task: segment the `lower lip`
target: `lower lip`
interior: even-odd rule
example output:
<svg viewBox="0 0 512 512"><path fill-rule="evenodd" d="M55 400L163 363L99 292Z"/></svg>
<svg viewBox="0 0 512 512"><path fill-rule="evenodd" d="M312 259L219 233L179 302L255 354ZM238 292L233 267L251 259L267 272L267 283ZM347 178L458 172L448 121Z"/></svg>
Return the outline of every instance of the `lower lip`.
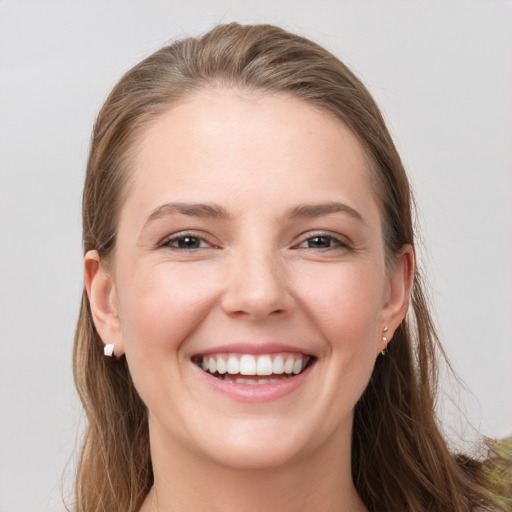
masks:
<svg viewBox="0 0 512 512"><path fill-rule="evenodd" d="M266 384L249 385L226 381L215 377L204 371L196 365L192 363L195 368L199 373L201 377L211 389L235 401L248 403L267 402L275 401L292 393L298 389L305 381L311 373L314 364L310 364L304 371L299 374L280 381Z"/></svg>

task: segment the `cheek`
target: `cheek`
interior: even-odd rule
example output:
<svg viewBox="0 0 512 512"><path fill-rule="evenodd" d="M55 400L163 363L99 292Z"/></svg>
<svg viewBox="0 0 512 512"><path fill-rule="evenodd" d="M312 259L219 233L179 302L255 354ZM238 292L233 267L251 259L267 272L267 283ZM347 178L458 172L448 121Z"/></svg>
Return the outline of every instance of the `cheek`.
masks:
<svg viewBox="0 0 512 512"><path fill-rule="evenodd" d="M308 298L305 302L315 321L332 345L354 343L362 345L368 337L373 338L378 327L379 315L383 302L383 293L384 281L378 265L348 265L340 265L335 269L320 268L317 272L308 272L308 279L301 284L301 295Z"/></svg>
<svg viewBox="0 0 512 512"><path fill-rule="evenodd" d="M311 274L303 291L309 298L309 315L324 340L325 366L322 370L324 377L325 392L330 402L331 425L336 425L340 417L353 408L369 382L378 352L378 345L380 329L380 314L383 302L384 270L379 271L379 265L374 263L365 265L339 265L336 270L323 273L324 269Z"/></svg>
<svg viewBox="0 0 512 512"><path fill-rule="evenodd" d="M178 270L169 264L160 264L146 271L139 269L131 269L123 275L119 275L119 282L124 284L118 291L119 297L119 310L121 321L125 355L135 387L151 414L158 413L159 418L163 410L167 422L178 436L186 436L183 426L187 424L188 404L176 399L188 390L183 378L185 353L181 348L185 340L190 339L210 309L215 299L215 282L203 278L201 271Z"/></svg>
<svg viewBox="0 0 512 512"><path fill-rule="evenodd" d="M196 328L208 311L214 293L212 279L202 279L200 270L187 271L182 268L178 271L169 264L160 264L146 272L132 271L118 280L124 284L119 291L119 305L126 353L137 352L150 346L158 351L176 350L184 339Z"/></svg>

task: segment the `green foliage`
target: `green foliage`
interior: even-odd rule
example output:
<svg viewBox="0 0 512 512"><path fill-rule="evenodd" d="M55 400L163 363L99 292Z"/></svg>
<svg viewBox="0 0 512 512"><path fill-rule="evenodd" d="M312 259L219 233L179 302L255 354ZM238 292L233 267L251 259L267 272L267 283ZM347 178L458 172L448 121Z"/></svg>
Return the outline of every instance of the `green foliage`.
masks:
<svg viewBox="0 0 512 512"><path fill-rule="evenodd" d="M487 439L486 443L489 448L489 453L488 457L483 463L483 472L486 482L487 487L494 497L496 506L501 510L508 512L512 512L512 436L501 440Z"/></svg>

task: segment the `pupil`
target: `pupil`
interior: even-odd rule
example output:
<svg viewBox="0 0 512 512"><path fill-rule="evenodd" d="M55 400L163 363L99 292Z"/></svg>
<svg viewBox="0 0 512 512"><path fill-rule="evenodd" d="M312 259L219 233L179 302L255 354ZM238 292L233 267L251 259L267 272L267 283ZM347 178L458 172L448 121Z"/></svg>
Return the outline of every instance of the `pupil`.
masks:
<svg viewBox="0 0 512 512"><path fill-rule="evenodd" d="M315 237L310 240L308 244L310 248L326 248L330 247L330 240L328 237L322 236L324 237Z"/></svg>
<svg viewBox="0 0 512 512"><path fill-rule="evenodd" d="M179 248L190 249L198 248L200 243L198 238L194 237L184 237L178 240L178 246Z"/></svg>

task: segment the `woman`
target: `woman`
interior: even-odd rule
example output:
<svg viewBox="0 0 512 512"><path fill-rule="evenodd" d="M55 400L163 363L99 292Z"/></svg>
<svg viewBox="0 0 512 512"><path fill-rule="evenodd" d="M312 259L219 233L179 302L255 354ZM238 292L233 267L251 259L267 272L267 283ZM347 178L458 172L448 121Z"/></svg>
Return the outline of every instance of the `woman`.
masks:
<svg viewBox="0 0 512 512"><path fill-rule="evenodd" d="M415 258L410 191L404 169L377 106L362 84L339 60L314 43L271 26L231 25L217 27L201 38L182 40L153 54L127 73L114 89L100 112L94 131L84 192L85 289L75 343L74 366L76 383L89 421L77 474L76 509L82 511L242 510L247 511L433 511L490 509L493 503L477 463L451 455L437 425L434 410L438 353L443 356L429 312Z"/></svg>

